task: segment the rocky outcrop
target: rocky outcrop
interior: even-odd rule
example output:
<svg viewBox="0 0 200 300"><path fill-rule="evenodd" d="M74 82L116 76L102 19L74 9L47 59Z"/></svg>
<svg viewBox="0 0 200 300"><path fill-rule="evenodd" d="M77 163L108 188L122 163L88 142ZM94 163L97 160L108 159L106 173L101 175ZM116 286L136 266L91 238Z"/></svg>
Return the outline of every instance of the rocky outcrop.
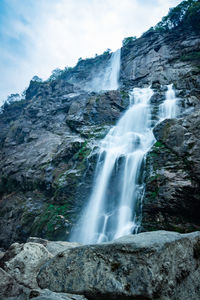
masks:
<svg viewBox="0 0 200 300"><path fill-rule="evenodd" d="M161 32L151 29L147 32L139 39L129 42L126 46L122 48L122 58L121 79L124 84L130 85L130 83L141 86L153 84L151 83L165 85L170 83L174 83L175 87L185 93L186 95L188 91L195 90L200 88L199 71L199 61L196 54L200 52L200 40L199 33L197 33L188 28L188 31L180 27L167 32Z"/></svg>
<svg viewBox="0 0 200 300"><path fill-rule="evenodd" d="M50 242L52 248L56 249L58 242L49 241L35 238L30 238L36 242L28 242L24 244L13 244L6 252L4 256L0 261L0 300L26 300L30 299L45 300L77 300L92 299L96 300L101 299L132 299L136 300L143 299L178 300L199 299L200 295L200 285L199 281L200 271L200 232L195 232L187 234L180 234L175 232L159 231L155 231L126 236L112 242L95 245L83 246L68 243L68 249L64 244L56 254L52 257L46 248ZM45 253L47 253L46 257L40 258ZM37 279L38 286L35 285ZM34 259L35 267L33 264Z"/></svg>
<svg viewBox="0 0 200 300"><path fill-rule="evenodd" d="M83 294L89 299L177 299L198 299L200 296L199 273L199 259L200 233L194 233L181 235L173 232L157 231L159 232L142 233L134 236L132 235L124 237L112 242L97 245L77 247L71 250L67 250L57 255L42 267L37 279L41 288L46 288L58 292L67 292Z"/></svg>
<svg viewBox="0 0 200 300"><path fill-rule="evenodd" d="M146 194L144 198L143 213L143 230L153 230L158 229L175 230L181 232L188 232L200 229L200 222L199 218L200 206L200 197L199 193L200 187L200 146L199 142L200 124L200 110L197 111L184 118L180 119L166 120L156 126L154 130L154 134L157 140L152 150L149 152L147 160L146 189Z"/></svg>

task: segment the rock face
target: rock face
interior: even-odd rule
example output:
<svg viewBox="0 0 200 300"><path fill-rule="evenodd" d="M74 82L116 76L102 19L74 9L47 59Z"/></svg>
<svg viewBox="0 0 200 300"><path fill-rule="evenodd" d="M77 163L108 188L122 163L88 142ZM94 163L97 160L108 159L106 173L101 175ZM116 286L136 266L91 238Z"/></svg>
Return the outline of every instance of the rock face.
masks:
<svg viewBox="0 0 200 300"><path fill-rule="evenodd" d="M41 288L47 288L56 292L65 292L83 294L89 299L177 299L199 299L200 295L199 270L200 248L200 233L196 232L182 235L178 233L162 231L158 231L123 237L113 242L96 245L78 247L76 248L67 250L59 254L49 261L42 267L37 279Z"/></svg>
<svg viewBox="0 0 200 300"><path fill-rule="evenodd" d="M200 209L200 197L199 193L200 187L199 183L200 177L200 144L199 140L200 126L200 111L198 110L184 118L176 120L166 120L159 124L154 129L154 134L157 140L155 145L148 155L147 161L146 188L146 194L144 198L143 217L143 230L153 230L158 229L175 230L181 232L187 232L200 229L200 221L199 217Z"/></svg>
<svg viewBox="0 0 200 300"><path fill-rule="evenodd" d="M98 140L104 136L108 130L110 125L118 119L128 104L128 94L115 91L99 94L76 91L71 84L59 82L42 83L32 82L27 91L26 105L22 103L13 103L20 108L14 115L15 109L11 106L1 115L0 126L2 130L0 134L0 192L1 196L0 207L0 225L2 229L0 233L0 247L7 247L14 241L25 241L28 236L32 235L52 239L65 240L69 231L71 221L77 214L89 193L91 186L96 157L95 150L98 145Z"/></svg>
<svg viewBox="0 0 200 300"><path fill-rule="evenodd" d="M152 109L155 113L152 122L156 124L156 112L158 104L162 102L166 85L173 83L176 89L177 96L181 98L180 107L181 115L185 115L200 109L200 67L199 63L200 43L199 31L180 27L164 32L150 30L134 41L132 40L121 49L121 61L120 88L115 91L90 92L88 88L95 74L101 74L105 69L111 56L108 52L94 58L79 61L76 67L66 70L60 78L51 81L41 82L31 81L24 100L5 105L0 115L0 248L7 248L14 242L25 242L30 235L46 239L65 241L82 207L87 200L91 190L99 142L106 134L112 125L115 124L129 104L128 92L135 87L143 87L151 85L155 93L151 100ZM190 231L199 227L199 214L198 177L199 161L198 154L194 153L185 160L183 152L176 152L169 142L168 153L156 144L152 151L157 150L159 159L149 157L147 167L147 190L144 204L143 230L153 230L157 228ZM151 173L151 164L156 168L165 169L164 181L153 180L153 176L157 176L157 172ZM184 120L174 132L175 136L181 135L186 139ZM191 126L190 131L191 139L198 135L197 129ZM159 191L160 200L158 200L157 185L163 189ZM176 187L173 186L174 178L177 178ZM181 212L176 219L177 211ZM170 189L166 186L170 183ZM179 217L183 212L183 218Z"/></svg>
<svg viewBox="0 0 200 300"><path fill-rule="evenodd" d="M176 88L182 90L189 90L199 88L200 80L198 75L199 73L199 64L198 59L193 59L196 52L199 53L200 45L200 40L199 33L193 32L189 27L188 31L180 27L166 33L162 33L152 30L150 30L144 34L143 34L141 38L131 42L126 46L122 48L122 60L121 77L124 84L136 84L140 86L148 85L154 83L153 85L174 83Z"/></svg>

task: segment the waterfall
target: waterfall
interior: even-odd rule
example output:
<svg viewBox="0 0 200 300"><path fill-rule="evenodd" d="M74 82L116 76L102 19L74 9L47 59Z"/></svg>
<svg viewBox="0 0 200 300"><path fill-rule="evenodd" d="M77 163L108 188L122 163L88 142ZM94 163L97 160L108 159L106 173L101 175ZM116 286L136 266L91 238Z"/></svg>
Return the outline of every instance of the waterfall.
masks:
<svg viewBox="0 0 200 300"><path fill-rule="evenodd" d="M137 225L134 221L135 214L134 209L143 188L143 184L140 178L141 168L143 161L145 155L152 145L154 141L154 137L152 133L151 122L151 111L149 101L154 92L149 88L140 89L135 87L130 95L130 104L129 108L115 126L108 133L101 143L98 161L97 163L93 190L87 206L84 210L78 224L72 233L71 240L75 240L85 244L96 243L112 240L121 236L131 233Z"/></svg>
<svg viewBox="0 0 200 300"><path fill-rule="evenodd" d="M176 117L178 112L177 101L178 100L175 95L175 91L173 89L173 84L171 84L167 86L167 91L165 96L165 100L160 106L159 111L159 115L160 121L161 121L167 118L174 118Z"/></svg>
<svg viewBox="0 0 200 300"><path fill-rule="evenodd" d="M116 50L118 51L113 52L106 68L101 72L94 74L94 76L91 82L89 82L85 89L91 91L99 92L105 90L114 90L118 89L119 85L120 66L121 56L121 49Z"/></svg>
<svg viewBox="0 0 200 300"><path fill-rule="evenodd" d="M102 81L101 90L114 90L118 89L119 85L120 64L121 50L122 49L118 49L116 52L112 53L110 61L108 66L106 70L105 71L104 76Z"/></svg>
<svg viewBox="0 0 200 300"><path fill-rule="evenodd" d="M154 92L149 88L134 88L130 95L130 104L128 109L115 126L111 128L109 132L101 142L98 160L94 177L93 188L90 199L83 211L78 223L72 231L70 240L79 242L85 244L98 243L112 240L124 235L126 235L136 231L138 225L135 220L135 206L142 197L144 189L144 183L141 178L142 164L147 153L155 141L152 131L152 120L150 100ZM159 107L158 114L158 118L159 122L166 118L172 118L176 117L177 111L177 100L172 85L168 85L165 100Z"/></svg>

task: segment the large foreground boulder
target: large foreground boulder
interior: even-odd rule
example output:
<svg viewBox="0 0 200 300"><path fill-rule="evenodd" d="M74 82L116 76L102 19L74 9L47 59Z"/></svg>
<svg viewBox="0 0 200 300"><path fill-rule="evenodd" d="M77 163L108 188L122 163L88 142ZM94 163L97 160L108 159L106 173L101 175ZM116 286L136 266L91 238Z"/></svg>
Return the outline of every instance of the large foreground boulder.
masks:
<svg viewBox="0 0 200 300"><path fill-rule="evenodd" d="M81 244L74 242L55 241L50 241L43 239L35 237L31 237L26 241L29 242L40 244L44 246L53 256L65 250L76 247L81 245Z"/></svg>
<svg viewBox="0 0 200 300"><path fill-rule="evenodd" d="M185 234L163 231L156 231L126 236L112 242L96 245L82 246L66 250L60 253L46 263L41 269L37 278L39 286L44 289L47 288L55 292L75 293L84 295L89 299L147 299L172 299L177 300L200 299L200 269L199 265L200 261L200 232Z"/></svg>

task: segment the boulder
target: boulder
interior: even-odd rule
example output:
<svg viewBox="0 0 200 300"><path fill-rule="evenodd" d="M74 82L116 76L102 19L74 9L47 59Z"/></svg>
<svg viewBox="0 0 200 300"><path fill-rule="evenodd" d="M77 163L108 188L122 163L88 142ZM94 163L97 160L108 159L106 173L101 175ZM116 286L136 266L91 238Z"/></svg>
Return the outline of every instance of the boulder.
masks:
<svg viewBox="0 0 200 300"><path fill-rule="evenodd" d="M64 293L56 293L51 291L47 289L43 289L45 290L36 290L31 291L30 296L31 300L33 298L35 300L87 300L84 296L72 294Z"/></svg>
<svg viewBox="0 0 200 300"><path fill-rule="evenodd" d="M48 251L42 244L30 243L22 244L15 243L7 250L5 254L0 261L0 266L17 282L29 288L38 288L36 277L39 270L42 265L52 257L52 256Z"/></svg>
<svg viewBox="0 0 200 300"><path fill-rule="evenodd" d="M53 256L56 255L61 252L68 249L80 246L81 244L75 242L71 242L55 241L50 241L35 237L31 237L26 241L30 242L37 243L41 244L47 248L47 249Z"/></svg>
<svg viewBox="0 0 200 300"><path fill-rule="evenodd" d="M18 284L16 280L1 268L0 269L0 299L3 300L26 300L28 296L29 292L29 290L23 286Z"/></svg>
<svg viewBox="0 0 200 300"><path fill-rule="evenodd" d="M38 283L41 288L47 288L55 292L73 293L85 295L89 299L151 299L172 299L177 300L200 299L200 281L199 283L200 270L199 266L200 260L200 232L196 232L188 234L181 234L173 232L161 231L156 231L126 236L112 242L96 245L82 246L67 250L57 255L42 266L37 278Z"/></svg>
<svg viewBox="0 0 200 300"><path fill-rule="evenodd" d="M0 250L0 259L4 256L5 252Z"/></svg>

